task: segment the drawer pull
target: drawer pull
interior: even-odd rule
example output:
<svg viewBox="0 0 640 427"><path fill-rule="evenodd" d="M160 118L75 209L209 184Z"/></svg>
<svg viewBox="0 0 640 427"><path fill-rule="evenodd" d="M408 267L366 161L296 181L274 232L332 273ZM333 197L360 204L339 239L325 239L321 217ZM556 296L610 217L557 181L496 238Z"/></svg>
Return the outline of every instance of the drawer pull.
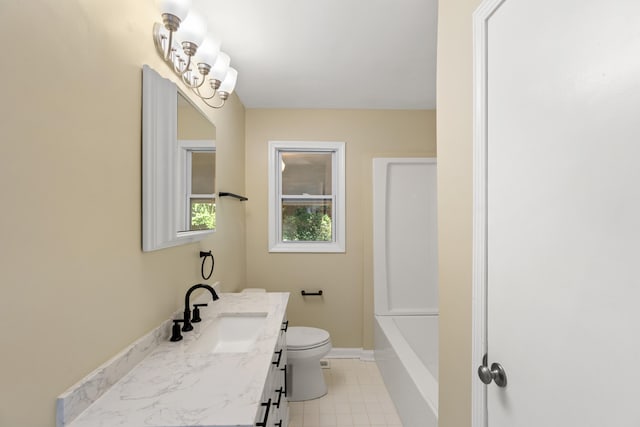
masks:
<svg viewBox="0 0 640 427"><path fill-rule="evenodd" d="M287 396L288 396L287 391L287 365L285 365L284 368L281 368L281 372L282 370L284 374L284 395Z"/></svg>
<svg viewBox="0 0 640 427"><path fill-rule="evenodd" d="M278 356L277 360L272 362L272 364L276 365L276 367L279 367L281 360L283 351L282 349L277 351L274 353L279 355Z"/></svg>
<svg viewBox="0 0 640 427"><path fill-rule="evenodd" d="M274 424L274 426L281 427L282 427L282 422L284 421L280 420L279 422Z"/></svg>
<svg viewBox="0 0 640 427"><path fill-rule="evenodd" d="M281 331L286 332L288 330L288 326L289 322L288 320L282 323L282 326Z"/></svg>
<svg viewBox="0 0 640 427"><path fill-rule="evenodd" d="M262 422L256 423L256 427L266 427L267 425L268 418L271 405L271 399L269 399L268 402L264 402L260 405L262 406L266 406L265 414Z"/></svg>
<svg viewBox="0 0 640 427"><path fill-rule="evenodd" d="M282 398L282 396L284 393L283 387L278 388L280 389L275 390L276 394L277 392L279 396L277 402L275 402L274 401L273 406L276 406L277 409L278 407L279 409Z"/></svg>

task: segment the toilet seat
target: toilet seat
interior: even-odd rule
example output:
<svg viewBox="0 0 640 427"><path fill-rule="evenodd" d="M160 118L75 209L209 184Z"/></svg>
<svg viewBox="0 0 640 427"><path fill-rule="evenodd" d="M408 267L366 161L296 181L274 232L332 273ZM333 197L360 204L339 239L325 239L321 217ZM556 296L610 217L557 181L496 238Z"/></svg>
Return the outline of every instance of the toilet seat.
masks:
<svg viewBox="0 0 640 427"><path fill-rule="evenodd" d="M287 331L287 351L296 351L309 350L324 346L330 343L330 336L328 332L319 328L305 327L289 327Z"/></svg>

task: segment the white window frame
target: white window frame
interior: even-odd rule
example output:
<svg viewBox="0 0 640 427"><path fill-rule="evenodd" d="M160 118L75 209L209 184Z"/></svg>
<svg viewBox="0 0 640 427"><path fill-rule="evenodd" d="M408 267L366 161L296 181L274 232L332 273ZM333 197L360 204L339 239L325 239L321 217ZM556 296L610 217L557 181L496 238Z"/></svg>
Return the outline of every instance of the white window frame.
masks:
<svg viewBox="0 0 640 427"><path fill-rule="evenodd" d="M269 153L269 252L301 252L334 253L345 252L346 248L345 240L346 236L345 205L345 142L289 141L269 141L268 147ZM282 207L281 181L282 171L280 160L280 152L329 152L334 153L332 160L332 187L333 203L332 228L333 242L282 242Z"/></svg>
<svg viewBox="0 0 640 427"><path fill-rule="evenodd" d="M191 194L191 157L189 153L194 151L205 152L216 152L215 140L178 140L179 153L178 156L178 174L179 180L178 185L180 190L179 201L177 208L177 222L182 230L189 230L191 218L190 197L213 198L215 204L217 200L216 193L210 194ZM180 231L176 234L180 236L195 236L214 232L216 228L209 230Z"/></svg>

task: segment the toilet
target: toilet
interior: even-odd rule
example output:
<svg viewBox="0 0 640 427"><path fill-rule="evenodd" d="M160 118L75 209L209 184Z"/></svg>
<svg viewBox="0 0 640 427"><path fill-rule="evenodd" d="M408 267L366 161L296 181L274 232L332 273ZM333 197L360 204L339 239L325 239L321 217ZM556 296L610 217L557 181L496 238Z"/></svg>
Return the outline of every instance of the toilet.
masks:
<svg viewBox="0 0 640 427"><path fill-rule="evenodd" d="M289 375L287 379L287 396L289 401L304 401L319 398L327 393L327 388L319 361L328 354L332 347L329 333L323 329L308 327L289 327L287 331L287 366Z"/></svg>
<svg viewBox="0 0 640 427"><path fill-rule="evenodd" d="M322 329L310 327L288 327L286 336L287 352L287 397L289 401L303 401L315 399L324 396L327 392L327 388L319 361L329 353L332 347L329 333ZM266 292L262 288L247 288L241 292Z"/></svg>

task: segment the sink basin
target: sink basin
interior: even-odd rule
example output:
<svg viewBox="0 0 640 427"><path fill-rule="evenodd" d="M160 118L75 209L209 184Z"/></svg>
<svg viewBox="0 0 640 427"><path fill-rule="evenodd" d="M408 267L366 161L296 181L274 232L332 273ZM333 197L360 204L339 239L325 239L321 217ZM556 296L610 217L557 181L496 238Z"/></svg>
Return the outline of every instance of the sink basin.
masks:
<svg viewBox="0 0 640 427"><path fill-rule="evenodd" d="M201 333L199 338L190 345L187 351L195 353L242 353L250 351L258 337L264 329L267 313L265 312L259 312L255 313L223 313L216 317Z"/></svg>

